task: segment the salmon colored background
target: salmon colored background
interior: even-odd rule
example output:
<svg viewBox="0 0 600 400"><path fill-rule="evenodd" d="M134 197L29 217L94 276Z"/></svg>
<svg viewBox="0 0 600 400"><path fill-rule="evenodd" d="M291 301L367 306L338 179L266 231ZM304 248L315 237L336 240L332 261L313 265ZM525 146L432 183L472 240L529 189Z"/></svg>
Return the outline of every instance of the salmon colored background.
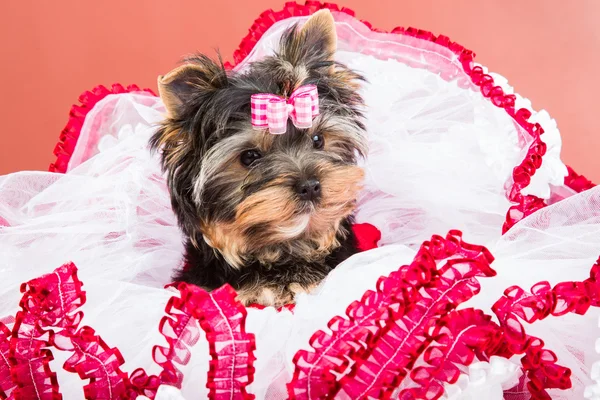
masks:
<svg viewBox="0 0 600 400"><path fill-rule="evenodd" d="M168 72L183 55L196 51L212 53L217 46L228 60L256 17L267 8L281 9L284 1L272 0L170 0L104 0L100 1L60 0L53 1L33 0L11 1L5 0L0 3L0 75L3 81L0 87L0 174L21 170L45 170L53 159L52 150L66 121L69 109L80 93L99 84L109 85L116 82L154 88L157 75ZM339 4L354 9L358 17L370 21L376 27L387 30L397 26L411 26L446 35L477 53L476 60L506 77L518 93L532 100L534 109L546 108L557 121L563 136L563 159L581 173L600 183L600 160L597 154L600 143L600 134L597 128L600 111L597 100L600 90L600 1L522 0L489 1L453 0L340 0Z"/></svg>

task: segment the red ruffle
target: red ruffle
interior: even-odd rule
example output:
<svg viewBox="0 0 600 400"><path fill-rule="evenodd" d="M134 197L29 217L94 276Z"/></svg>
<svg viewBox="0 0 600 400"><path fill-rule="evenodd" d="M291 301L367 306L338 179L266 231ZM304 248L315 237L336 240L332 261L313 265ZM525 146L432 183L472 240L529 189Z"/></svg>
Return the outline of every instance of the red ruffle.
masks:
<svg viewBox="0 0 600 400"><path fill-rule="evenodd" d="M16 386L12 394L15 399L61 399L56 374L50 368L49 363L53 358L50 348L54 337L54 331L46 327L53 326L67 330L79 323L82 315L73 311L78 307L82 294L77 292L80 287L70 285L71 281L69 277L72 266L66 265L57 270L53 274L41 277L22 285L21 290L24 294L20 303L22 310L17 312L10 342L10 374Z"/></svg>
<svg viewBox="0 0 600 400"><path fill-rule="evenodd" d="M200 336L200 330L197 320L193 318L192 313L188 306L192 306L191 298L194 293L181 286L180 296L174 296L170 298L165 310L167 316L163 317L160 323L159 330L166 340L168 345L165 347L156 345L153 349L153 359L162 369L160 376L160 383L171 385L180 388L183 380L183 375L175 364L185 365L189 362L191 355L189 348L196 344Z"/></svg>
<svg viewBox="0 0 600 400"><path fill-rule="evenodd" d="M289 398L304 399L316 399L334 397L341 389L348 398L387 398L407 374L417 357L424 351L431 340L427 333L441 317L478 292L479 288L477 278L496 275L489 265L493 258L484 247L471 245L462 241L461 232L451 231L446 238L436 236L423 244L413 262L384 278L379 279L376 292L366 291L361 300L351 304L346 311L347 318L335 317L328 324L332 334L319 331L312 336L310 344L314 351L300 350L294 358L295 370L292 381L288 385ZM437 393L441 384L432 379L428 385L435 385ZM423 387L424 393L429 391L429 387ZM350 372L343 373L350 367Z"/></svg>
<svg viewBox="0 0 600 400"><path fill-rule="evenodd" d="M11 344L11 375L18 386L15 391L15 398L31 399L61 399L55 373L49 370L48 362L53 359L50 347L74 353L62 366L67 371L77 373L81 379L89 379L89 383L83 387L85 399L119 399L126 393L128 386L127 375L118 368L124 361L118 349L112 349L88 326L77 329L84 313L78 309L85 303L85 292L81 289L82 283L78 280L75 266L71 263L60 267L52 273L33 280L23 285L21 289L24 293L20 304L23 310L17 313Z"/></svg>
<svg viewBox="0 0 600 400"><path fill-rule="evenodd" d="M568 175L565 179L565 185L578 193L592 188L596 186L595 184L583 176L576 173L571 167L567 166L568 171Z"/></svg>
<svg viewBox="0 0 600 400"><path fill-rule="evenodd" d="M545 389L557 388L562 389L571 388L570 370L557 364L557 356L551 351L544 348L544 342L538 338L527 334L520 320L524 321L530 324L543 319L551 315L557 317L570 313L584 315L591 306L600 307L600 258L591 269L589 278L581 282L562 282L551 288L549 283L544 281L534 285L529 293L517 286L510 287L504 292L504 296L497 301L492 308L499 320L503 331L505 348L504 357L513 354L525 354L521 361L528 380L527 387L533 399L551 399Z"/></svg>
<svg viewBox="0 0 600 400"><path fill-rule="evenodd" d="M412 384L398 394L400 399L438 399L444 394L444 383L455 384L460 374L460 366L468 366L476 358L486 360L495 355L509 358L513 355L523 354L521 361L527 380L526 386L533 399L549 399L547 388L564 389L571 387L570 370L558 364L555 354L544 346L543 340L527 334L519 319L531 324L550 315L560 316L570 312L584 315L590 306L600 307L600 258L592 268L589 278L582 282L563 282L551 289L547 281L534 285L530 294L517 287L510 287L492 308L501 324L494 323L482 310L467 309L451 311L479 292L477 278L495 275L489 264L493 259L485 248L462 243L459 232L453 231L444 239L437 237L424 244L413 262L379 281L376 292L367 291L360 301L351 304L346 311L347 318L335 317L328 324L331 334L318 330L309 341L314 351L300 350L294 358L295 372L287 388L290 398L312 399L332 398L341 390L347 398L390 398L400 383L409 378ZM413 368L416 361L423 355L421 366Z"/></svg>
<svg viewBox="0 0 600 400"><path fill-rule="evenodd" d="M161 383L181 387L183 374L175 367L175 363L186 365L190 359L189 347L193 346L199 339L198 322L206 334L212 358L208 374L207 385L209 389L209 399L251 399L255 398L245 390L253 380L254 372L254 356L255 342L254 335L245 331L246 310L236 299L235 292L228 284L210 293L195 286L180 283L177 287L182 297L172 297L167 307L167 316L161 321L160 330L167 340L168 347L155 346L153 359L164 368L160 376ZM170 329L165 329L168 323Z"/></svg>
<svg viewBox="0 0 600 400"><path fill-rule="evenodd" d="M10 344L11 330L4 323L0 322L0 398L4 399L9 398L16 387L16 384L14 383L10 374L10 368L11 366L9 361L10 353Z"/></svg>
<svg viewBox="0 0 600 400"><path fill-rule="evenodd" d="M491 321L491 316L485 314L480 310L470 308L451 312L439 320L431 332L426 334L431 340L431 344L424 352L423 360L426 365L414 368L410 374L411 380L421 386L403 391L403 398L408 399L422 398L426 399L440 397L444 392L443 383L456 383L462 371L458 367L471 364L477 355L488 354L500 345L502 338L497 324Z"/></svg>
<svg viewBox="0 0 600 400"><path fill-rule="evenodd" d="M180 297L173 296L166 307L167 316L161 321L160 328L168 343L167 347L155 346L153 359L164 369L159 377L147 375L143 369L137 369L129 376L119 368L125 362L118 349L109 347L90 326L78 327L84 313L80 309L85 302L85 295L74 264L70 263L59 268L52 273L30 281L22 286L23 296L12 330L0 321L0 351L3 361L0 365L0 398L54 400L62 399L55 373L48 366L53 357L51 348L73 353L62 366L64 370L78 374L81 379L90 379L84 387L84 399L134 399L141 394L153 398L159 385L166 384L180 387L183 376L174 364L186 365L190 358L189 347L195 344L199 337L198 322L206 334L212 358L207 378L210 399L254 399L245 389L253 381L255 337L245 331L246 310L235 298L236 294L231 287L225 286L210 293L191 285L180 284L178 288Z"/></svg>
<svg viewBox="0 0 600 400"><path fill-rule="evenodd" d="M592 268L589 279L579 282L562 282L551 288L547 282L540 282L528 293L518 287L510 287L492 308L501 325L496 324L480 310L455 308L479 292L478 278L496 274L490 266L494 257L483 247L464 243L459 231L451 231L446 238L436 236L423 244L412 263L379 280L376 291L367 291L361 299L348 307L345 318L336 316L327 324L332 333L316 332L309 342L314 351L300 351L294 356L295 372L288 388L290 398L317 399L334 396L341 391L351 398L374 397L387 399L404 379L412 383L400 392L400 399L438 399L443 393L444 384L456 382L461 368L471 363L475 358L486 360L493 355L509 357L515 354L525 354L521 360L527 379L527 387L534 399L548 399L547 388L570 388L570 370L557 364L556 357L539 338L528 335L519 319L531 324L550 315L558 317L567 313L585 314L591 306L600 307L600 258ZM177 285L179 295L170 299L159 328L167 340L168 347L155 347L154 360L164 368L159 377L149 376L140 368L129 376L119 368L124 362L118 349L109 347L90 327L78 327L83 315L85 295L73 264L67 264L49 274L22 285L23 297L12 330L5 326L13 321L6 317L0 325L0 349L4 362L0 367L0 385L2 398L26 399L61 399L56 374L48 367L52 357L52 348L73 353L62 368L90 381L84 388L85 399L134 399L141 393L153 399L159 384L181 385L183 376L174 364L186 365L190 358L189 348L198 340L198 323L205 331L212 358L207 380L210 399L253 399L246 389L254 377L254 336L245 331L246 309L234 299L236 294L228 285L211 293L187 284ZM422 356L423 363L415 368L415 361Z"/></svg>
<svg viewBox="0 0 600 400"><path fill-rule="evenodd" d="M75 332L70 334L65 343L67 347L60 349L74 352L72 356L63 364L63 369L70 372L77 373L81 379L90 379L89 384L84 386L84 395L86 399L109 399L121 397L127 392L128 379L126 374L120 370L120 366L125 362L118 349L109 347L95 332L91 327L85 326Z"/></svg>
<svg viewBox="0 0 600 400"><path fill-rule="evenodd" d="M360 224L353 224L352 229L356 239L356 245L359 251L365 251L373 249L378 247L378 243L381 238L381 232L374 226L365 222Z"/></svg>

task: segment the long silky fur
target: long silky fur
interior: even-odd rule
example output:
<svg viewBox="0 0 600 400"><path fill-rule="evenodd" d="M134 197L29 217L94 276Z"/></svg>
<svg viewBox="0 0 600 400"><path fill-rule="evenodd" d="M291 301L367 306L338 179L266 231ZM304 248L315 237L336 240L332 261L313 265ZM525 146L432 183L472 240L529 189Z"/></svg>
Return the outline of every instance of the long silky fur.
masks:
<svg viewBox="0 0 600 400"><path fill-rule="evenodd" d="M341 64L333 62L332 32L326 16L321 16L303 29L293 26L282 35L279 52L254 63L244 73L226 71L222 63L200 54L186 59L185 66L159 84L169 114L150 141L152 149L161 151L162 166L165 171L173 208L181 228L187 236L186 251L187 268L175 274L174 279L189 282L210 290L228 283L238 290L243 301L277 305L292 301L298 291L307 290L317 284L337 265L355 252L355 239L351 231L352 211L362 175L355 163L366 151L361 109L364 104L357 90L361 77ZM298 86L315 84L319 93L320 114L309 131L298 129L289 121L286 134L277 136L253 130L250 121L250 99L253 94L268 93L289 96ZM324 185L322 202L311 211L297 199L293 189L297 181L318 175ZM248 169L239 162L240 153L255 148L265 155ZM312 134L323 134L326 147L322 150L312 149Z"/></svg>

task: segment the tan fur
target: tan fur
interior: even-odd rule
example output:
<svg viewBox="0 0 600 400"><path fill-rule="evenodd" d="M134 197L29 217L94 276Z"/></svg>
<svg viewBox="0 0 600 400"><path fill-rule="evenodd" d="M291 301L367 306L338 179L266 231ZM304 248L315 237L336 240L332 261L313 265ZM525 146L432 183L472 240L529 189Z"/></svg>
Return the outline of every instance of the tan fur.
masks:
<svg viewBox="0 0 600 400"><path fill-rule="evenodd" d="M281 307L288 304L294 303L295 297L301 293L309 293L317 287L317 284L310 285L305 287L297 283L293 283L286 288L276 287L254 286L241 288L238 292L237 300L246 306L253 304L259 304L266 306Z"/></svg>
<svg viewBox="0 0 600 400"><path fill-rule="evenodd" d="M322 204L316 210L312 217L308 228L306 234L313 243L317 244L316 252L328 252L339 246L336 237L336 233L339 229L339 225L342 219L347 217L353 212L355 205L354 199L361 188L361 184L364 174L361 168L354 166L335 167L324 166L321 180L323 193Z"/></svg>
<svg viewBox="0 0 600 400"><path fill-rule="evenodd" d="M157 77L157 83L159 94L165 106L169 118L176 118L177 108L181 106L182 102L176 89L172 87L173 82L182 80L189 85L204 89L210 88L210 82L189 78L199 73L205 74L209 71L196 64L184 64L174 69L165 75ZM179 160L183 157L188 149L189 141L187 137L188 133L172 127L167 123L165 126L167 127L157 144L163 149L165 159L164 161L167 166L173 167L177 165Z"/></svg>
<svg viewBox="0 0 600 400"><path fill-rule="evenodd" d="M191 74L190 71L194 70L200 72L204 72L202 68L198 65L190 64L185 64L174 69L164 76L158 76L157 82L159 94L166 108L168 115L172 117L174 114L177 107L181 105L181 101L174 90L173 91L170 85L176 80Z"/></svg>
<svg viewBox="0 0 600 400"><path fill-rule="evenodd" d="M281 307L287 304L293 303L293 293L285 288L273 287L260 287L248 287L238 290L237 300L246 306L253 304L259 304L265 306Z"/></svg>
<svg viewBox="0 0 600 400"><path fill-rule="evenodd" d="M164 164L170 168L175 167L188 150L189 141L184 138L188 133L169 127L160 138L158 144L163 148Z"/></svg>
<svg viewBox="0 0 600 400"><path fill-rule="evenodd" d="M289 78L283 79L282 86L283 95L289 95L294 88L293 85L300 84L307 77L308 73L302 64L301 51L309 38L318 38L324 40L325 52L329 54L328 61L333 61L334 55L337 45L337 36L334 18L329 10L320 10L311 16L302 26L292 42L287 44L286 48L281 49L281 57L284 61L280 67ZM332 65L332 72L334 67Z"/></svg>
<svg viewBox="0 0 600 400"><path fill-rule="evenodd" d="M268 248L261 249L257 256L257 259L264 264L270 264L274 263L280 259L282 254L281 248L273 247L266 247Z"/></svg>
<svg viewBox="0 0 600 400"><path fill-rule="evenodd" d="M268 153L272 146L276 136L271 134L266 131L256 133L257 131L253 129L255 133L253 138L256 148L263 153Z"/></svg>
<svg viewBox="0 0 600 400"><path fill-rule="evenodd" d="M361 131L357 130L355 126L349 125L344 118L334 117L317 121L317 125L314 130L323 135L325 143L324 149L329 152L335 152L340 149L345 149L349 138L350 137L358 150L363 154L366 154L368 150L368 145L366 140Z"/></svg>
<svg viewBox="0 0 600 400"><path fill-rule="evenodd" d="M329 10L323 9L314 13L301 28L301 33L303 37L317 32L321 35L326 38L327 50L329 52L333 55L337 46L337 35L333 16Z"/></svg>
<svg viewBox="0 0 600 400"><path fill-rule="evenodd" d="M313 284L306 287L301 285L297 283L293 283L288 286L288 288L294 295L294 297L299 294L302 293L309 293L313 290L318 286L317 284Z"/></svg>
<svg viewBox="0 0 600 400"><path fill-rule="evenodd" d="M294 73L296 84L294 88L292 89L294 90L298 89L305 80L308 79L309 75L308 71L307 71L306 67L302 66L296 66L294 69Z"/></svg>
<svg viewBox="0 0 600 400"><path fill-rule="evenodd" d="M202 231L205 242L220 253L231 266L235 268L239 268L243 265L244 261L243 255L246 253L246 240L240 233L229 224L223 223L214 223L210 224L202 224Z"/></svg>
<svg viewBox="0 0 600 400"><path fill-rule="evenodd" d="M337 80L344 82L348 86L355 90L359 90L361 86L359 78L359 75L350 70L344 69L333 69L331 73L335 78Z"/></svg>
<svg viewBox="0 0 600 400"><path fill-rule="evenodd" d="M203 225L203 233L207 244L219 251L228 262L238 268L250 257L266 264L272 263L279 259L283 248L308 261L319 260L340 245L336 236L340 228L340 221L352 213L355 205L354 200L361 187L363 176L363 170L356 166L332 166L328 164L321 166L322 176L323 197L321 203L310 215L306 214L298 216L296 212L298 206L290 189L280 185L276 180L273 185L250 196L238 205L235 221L231 223L216 223ZM250 243L243 233L253 226L267 227L270 234L258 243Z"/></svg>
<svg viewBox="0 0 600 400"><path fill-rule="evenodd" d="M278 223L283 228L286 222L292 219L297 208L296 204L291 198L289 189L279 186L273 186L262 190L250 196L240 203L237 209L236 220L236 225L240 227L249 227L260 224L271 224ZM274 238L275 241L279 239Z"/></svg>

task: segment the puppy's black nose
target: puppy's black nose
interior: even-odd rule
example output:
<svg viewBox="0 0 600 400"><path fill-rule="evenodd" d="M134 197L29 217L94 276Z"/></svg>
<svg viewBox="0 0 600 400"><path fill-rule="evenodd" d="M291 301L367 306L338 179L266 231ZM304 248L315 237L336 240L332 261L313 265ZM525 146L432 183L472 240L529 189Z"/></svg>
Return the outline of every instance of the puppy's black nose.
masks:
<svg viewBox="0 0 600 400"><path fill-rule="evenodd" d="M297 186L297 192L300 199L306 201L315 201L319 199L321 195L321 187L320 182L316 179L312 178L302 182Z"/></svg>

